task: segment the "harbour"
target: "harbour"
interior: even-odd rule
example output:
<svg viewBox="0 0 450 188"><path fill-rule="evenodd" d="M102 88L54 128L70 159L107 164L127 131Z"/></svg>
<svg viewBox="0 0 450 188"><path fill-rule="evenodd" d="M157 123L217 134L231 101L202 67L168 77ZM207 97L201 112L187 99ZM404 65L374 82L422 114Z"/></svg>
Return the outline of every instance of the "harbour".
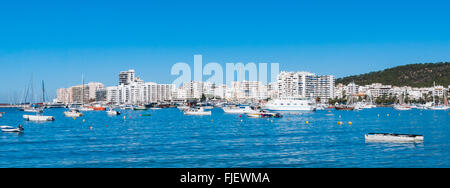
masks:
<svg viewBox="0 0 450 188"><path fill-rule="evenodd" d="M26 121L22 119L23 112L13 108L3 109L5 115L0 119L1 125L22 125L26 131L22 133L0 133L0 167L148 167L258 167L370 167L450 167L449 135L450 131L448 125L450 114L446 111L413 109L406 111L399 111L392 108L381 107L356 111L322 110L311 112L283 112L283 118L250 118L236 114L228 114L219 108L213 108L209 116L196 116L184 115L182 111L176 108L165 108L157 110L136 111L132 110L119 110L122 115L108 116L105 111L86 111L82 117L74 118L64 116L65 109L46 109L44 114L55 117L55 121L47 122ZM371 132L410 133L424 135L424 142L366 142L364 135Z"/></svg>

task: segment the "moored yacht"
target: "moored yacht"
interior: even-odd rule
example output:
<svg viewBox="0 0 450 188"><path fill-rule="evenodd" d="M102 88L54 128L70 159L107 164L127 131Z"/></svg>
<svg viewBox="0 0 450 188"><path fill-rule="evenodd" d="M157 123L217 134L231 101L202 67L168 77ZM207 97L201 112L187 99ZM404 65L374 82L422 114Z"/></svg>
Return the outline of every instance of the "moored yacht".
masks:
<svg viewBox="0 0 450 188"><path fill-rule="evenodd" d="M315 106L313 102L309 99L305 98L283 98L279 99L275 99L270 101L262 107L263 109L273 111L313 111L315 110Z"/></svg>
<svg viewBox="0 0 450 188"><path fill-rule="evenodd" d="M64 114L66 117L70 117L74 118L83 116L83 113L82 113L75 109L67 111L65 111Z"/></svg>
<svg viewBox="0 0 450 188"><path fill-rule="evenodd" d="M253 109L249 106L227 106L222 108L225 113L236 114L255 113L257 112L257 111Z"/></svg>
<svg viewBox="0 0 450 188"><path fill-rule="evenodd" d="M260 110L260 111L248 113L246 113L247 117L256 118L280 118L283 116L279 113L272 113L264 110Z"/></svg>
<svg viewBox="0 0 450 188"><path fill-rule="evenodd" d="M211 115L211 111L205 111L204 108L200 107L201 108L191 108L184 110L184 115Z"/></svg>
<svg viewBox="0 0 450 188"><path fill-rule="evenodd" d="M110 108L107 112L106 110L107 115L113 116L120 115L120 112L115 110L111 108L111 110Z"/></svg>
<svg viewBox="0 0 450 188"><path fill-rule="evenodd" d="M38 113L42 113L43 111L43 109L41 108L32 107L30 106L31 107L26 107L22 110L25 112Z"/></svg>

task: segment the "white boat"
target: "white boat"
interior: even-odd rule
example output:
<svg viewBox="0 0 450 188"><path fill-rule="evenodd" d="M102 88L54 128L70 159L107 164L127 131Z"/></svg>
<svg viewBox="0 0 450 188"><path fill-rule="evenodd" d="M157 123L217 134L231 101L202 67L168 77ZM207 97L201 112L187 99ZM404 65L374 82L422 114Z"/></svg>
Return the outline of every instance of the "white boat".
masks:
<svg viewBox="0 0 450 188"><path fill-rule="evenodd" d="M316 104L316 105L315 109L318 110L324 110L328 109L328 105L326 104Z"/></svg>
<svg viewBox="0 0 450 188"><path fill-rule="evenodd" d="M184 110L183 111L190 108L189 106L178 106L176 107L180 110Z"/></svg>
<svg viewBox="0 0 450 188"><path fill-rule="evenodd" d="M376 105L375 105L371 103L358 103L359 107L362 109L367 109L376 108Z"/></svg>
<svg viewBox="0 0 450 188"><path fill-rule="evenodd" d="M315 106L313 102L309 99L303 98L283 98L281 99L275 99L270 101L262 107L262 108L266 110L277 111L313 111L315 110Z"/></svg>
<svg viewBox="0 0 450 188"><path fill-rule="evenodd" d="M395 105L392 107L396 110L403 110L401 111L410 110L412 109L411 106L407 105Z"/></svg>
<svg viewBox="0 0 450 188"><path fill-rule="evenodd" d="M52 116L45 116L38 114L34 115L23 115L23 118L28 121L53 121L56 119Z"/></svg>
<svg viewBox="0 0 450 188"><path fill-rule="evenodd" d="M187 109L184 111L184 115L211 115L211 111L205 111L204 108L200 107L201 108L191 108Z"/></svg>
<svg viewBox="0 0 450 188"><path fill-rule="evenodd" d="M120 112L118 111L116 111L112 109L111 109L107 111L106 110L107 115L116 116L116 115L120 115Z"/></svg>
<svg viewBox="0 0 450 188"><path fill-rule="evenodd" d="M440 105L436 105L438 106L432 106L427 108L427 109L432 110L448 110L450 107L448 106Z"/></svg>
<svg viewBox="0 0 450 188"><path fill-rule="evenodd" d="M77 110L72 110L68 111L65 111L64 114L66 117L70 117L74 118L83 116L83 113L82 113Z"/></svg>
<svg viewBox="0 0 450 188"><path fill-rule="evenodd" d="M250 106L227 106L222 108L225 113L236 114L255 113L257 113L257 111L252 109Z"/></svg>
<svg viewBox="0 0 450 188"><path fill-rule="evenodd" d="M154 107L149 109L154 110L158 110L163 109L158 107Z"/></svg>
<svg viewBox="0 0 450 188"><path fill-rule="evenodd" d="M42 113L43 111L43 109L39 108L31 107L27 107L22 110L25 112L38 113Z"/></svg>
<svg viewBox="0 0 450 188"><path fill-rule="evenodd" d="M15 128L10 126L0 126L2 132L14 132L19 133L24 131L24 129L20 124L19 127Z"/></svg>
<svg viewBox="0 0 450 188"><path fill-rule="evenodd" d="M255 113L253 112L251 113L246 113L247 117L256 118L279 118L283 116L279 113L273 113L262 110Z"/></svg>
<svg viewBox="0 0 450 188"><path fill-rule="evenodd" d="M95 109L84 106L79 107L77 110L80 111L95 111L93 110Z"/></svg>
<svg viewBox="0 0 450 188"><path fill-rule="evenodd" d="M422 142L424 141L424 137L423 135L403 134L383 133L369 133L365 135L365 140L368 142Z"/></svg>

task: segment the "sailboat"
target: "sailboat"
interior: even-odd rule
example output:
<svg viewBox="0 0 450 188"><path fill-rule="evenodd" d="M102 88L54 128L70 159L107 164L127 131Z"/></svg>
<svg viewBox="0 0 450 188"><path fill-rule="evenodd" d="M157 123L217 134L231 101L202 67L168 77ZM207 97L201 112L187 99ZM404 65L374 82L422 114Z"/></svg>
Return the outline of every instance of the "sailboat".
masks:
<svg viewBox="0 0 450 188"><path fill-rule="evenodd" d="M407 105L409 104L404 104L404 93L401 94L403 95L400 95L399 103L394 105L393 108L396 110L410 110L412 109L411 106Z"/></svg>
<svg viewBox="0 0 450 188"><path fill-rule="evenodd" d="M435 95L433 91L433 104L429 107L427 108L430 110L448 110L450 107L448 106L448 102L446 94L444 92L444 105L436 104L435 101ZM434 84L434 89L435 87L435 82Z"/></svg>
<svg viewBox="0 0 450 188"><path fill-rule="evenodd" d="M42 112L36 112L36 115L23 115L23 118L28 121L53 121L56 119L52 116L45 116L41 114L43 111L42 109ZM42 81L42 100L44 104L45 102L45 96L44 81Z"/></svg>
<svg viewBox="0 0 450 188"><path fill-rule="evenodd" d="M89 107L85 106L84 101L85 96L84 83L84 76L82 73L82 98L81 96L82 100L82 105L77 109L80 111L94 111L94 109Z"/></svg>
<svg viewBox="0 0 450 188"><path fill-rule="evenodd" d="M20 109L20 111L28 112L33 113L42 113L43 111L43 109L41 108L39 108L33 105L34 93L33 80L33 76L31 76L30 83L31 84L26 87L26 92L24 98L25 96L24 103L27 104L27 103L28 94L31 87L31 95L29 104Z"/></svg>
<svg viewBox="0 0 450 188"><path fill-rule="evenodd" d="M355 105L353 102L353 95L351 95L350 94L349 99L346 105L340 104L342 105L336 105L335 108L337 110L358 110L360 109L359 106Z"/></svg>

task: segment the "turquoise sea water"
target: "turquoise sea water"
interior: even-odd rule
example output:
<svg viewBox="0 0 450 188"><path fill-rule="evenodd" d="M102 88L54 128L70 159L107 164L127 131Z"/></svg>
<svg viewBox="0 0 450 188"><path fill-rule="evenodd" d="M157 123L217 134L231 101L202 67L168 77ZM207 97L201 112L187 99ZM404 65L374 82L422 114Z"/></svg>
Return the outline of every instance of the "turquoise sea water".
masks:
<svg viewBox="0 0 450 188"><path fill-rule="evenodd" d="M25 129L24 134L8 133L0 133L0 167L182 167L292 167L296 168L301 167L450 167L450 111L430 111L424 110L396 111L391 108L376 108L359 111L321 111L299 114L285 114L283 118L275 119L258 119L242 117L238 115L224 114L221 109L213 109L212 116L186 116L177 109L169 109L141 111L122 111L122 116L108 117L105 112L86 112L84 117L75 119L64 117L63 113L64 109L47 109L44 114L56 116L55 122L36 123L23 121L21 116L25 113L14 109L0 109L5 115L0 120L0 125L16 126L21 123ZM426 140L422 143L366 143L363 135L370 132L383 132L423 134ZM150 117L139 116L150 112ZM336 121L343 121L344 125L338 125ZM347 124L351 121L352 125Z"/></svg>

